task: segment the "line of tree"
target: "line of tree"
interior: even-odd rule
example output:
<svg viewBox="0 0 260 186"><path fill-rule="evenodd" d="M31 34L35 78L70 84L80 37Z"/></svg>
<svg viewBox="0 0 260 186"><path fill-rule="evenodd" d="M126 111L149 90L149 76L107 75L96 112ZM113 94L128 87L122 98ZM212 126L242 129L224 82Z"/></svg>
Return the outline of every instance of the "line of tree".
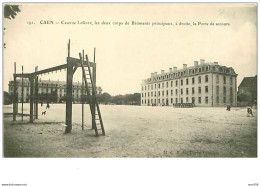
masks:
<svg viewBox="0 0 260 186"><path fill-rule="evenodd" d="M97 95L97 99L98 103L105 104L125 105L141 105L141 94L139 93L130 94L122 95L111 96L109 93L106 92L100 95ZM50 102L57 103L58 99L58 96L56 91L54 91L50 93L42 93L38 95L38 101L41 102ZM11 96L8 92L4 91L4 104L12 104L14 99L14 97L11 93ZM73 99L73 102L77 103L82 102L82 99L86 103L88 103L88 98L85 94L83 97L84 98L75 99ZM62 96L59 101L60 102L66 102L66 96ZM28 97L23 101L25 102L29 102L29 97Z"/></svg>
<svg viewBox="0 0 260 186"><path fill-rule="evenodd" d="M100 95L97 95L97 99L98 103L105 104L125 105L141 105L141 94L139 93L130 94L122 95L111 96L109 93L106 92ZM84 96L83 101L84 99L84 102L88 103L88 99L87 96Z"/></svg>

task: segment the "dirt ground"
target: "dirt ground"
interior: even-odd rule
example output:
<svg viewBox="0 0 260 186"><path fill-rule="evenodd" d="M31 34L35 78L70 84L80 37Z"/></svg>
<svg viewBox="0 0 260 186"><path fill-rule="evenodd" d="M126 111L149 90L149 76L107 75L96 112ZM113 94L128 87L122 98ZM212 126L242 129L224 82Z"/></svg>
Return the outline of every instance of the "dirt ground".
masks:
<svg viewBox="0 0 260 186"><path fill-rule="evenodd" d="M73 128L71 134L64 134L65 128L65 104L53 104L50 109L46 111L46 115L41 116L41 112L46 110L45 107L40 107L40 114L39 119L33 124L28 123L29 118L25 117L23 123L19 117L15 123L12 122L12 116L4 115L3 129L4 145L4 157L150 157L239 157L257 157L257 110L253 109L254 117L247 117L246 108L239 108L233 107L230 112L223 108L189 108L155 107L103 105L100 106L106 132L106 136L95 137L94 131L90 129L90 114L88 106L85 107L85 131L81 130L81 105L73 105ZM12 106L4 106L4 113L12 112ZM25 105L25 112L29 111L28 105Z"/></svg>

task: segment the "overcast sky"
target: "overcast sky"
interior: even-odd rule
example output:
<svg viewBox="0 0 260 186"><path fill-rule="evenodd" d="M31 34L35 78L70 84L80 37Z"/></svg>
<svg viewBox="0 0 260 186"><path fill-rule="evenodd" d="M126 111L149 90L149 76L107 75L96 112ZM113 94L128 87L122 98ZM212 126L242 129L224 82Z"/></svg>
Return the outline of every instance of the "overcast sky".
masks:
<svg viewBox="0 0 260 186"><path fill-rule="evenodd" d="M193 61L203 59L207 62L217 61L221 65L233 67L238 75L238 86L244 76L254 76L257 72L257 47L256 6L241 4L210 4L206 5L197 4L115 4L108 4L22 4L20 13L12 20L4 19L4 41L6 45L4 52L4 90L8 90L8 81L13 79L13 62L17 62L17 73L21 72L22 64L26 72L32 72L37 65L39 70L66 63L68 38L71 40L71 57L78 57L78 53L84 49L92 62L94 46L96 47L97 85L102 87L103 92L108 92L113 95L140 92L142 80L149 77L152 72L168 71L173 66L181 68L184 63L193 67ZM82 24L71 25L59 24L40 24L40 20L48 20L56 22L99 21L114 22L119 21L124 22L128 21L151 22L182 22L229 23L230 26L135 26L90 25ZM61 72L40 76L41 79L66 80L66 72ZM74 77L74 82L81 81L81 73L79 68ZM34 21L34 25L27 24L28 21Z"/></svg>

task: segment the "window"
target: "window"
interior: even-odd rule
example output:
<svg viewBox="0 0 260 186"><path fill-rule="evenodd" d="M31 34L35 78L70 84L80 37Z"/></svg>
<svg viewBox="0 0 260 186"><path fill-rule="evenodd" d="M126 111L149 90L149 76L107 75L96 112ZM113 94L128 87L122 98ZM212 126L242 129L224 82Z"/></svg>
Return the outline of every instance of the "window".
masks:
<svg viewBox="0 0 260 186"><path fill-rule="evenodd" d="M186 99L186 103L189 103L189 100L187 96Z"/></svg>
<svg viewBox="0 0 260 186"><path fill-rule="evenodd" d="M183 98L181 98L181 103L183 103Z"/></svg>
<svg viewBox="0 0 260 186"><path fill-rule="evenodd" d="M224 85L223 90L223 94L226 95L226 87Z"/></svg>
<svg viewBox="0 0 260 186"><path fill-rule="evenodd" d="M168 82L166 82L166 88L168 88Z"/></svg>
<svg viewBox="0 0 260 186"><path fill-rule="evenodd" d="M192 97L192 103L195 104L195 97Z"/></svg>
<svg viewBox="0 0 260 186"><path fill-rule="evenodd" d="M164 91L162 91L162 96L164 96Z"/></svg>
<svg viewBox="0 0 260 186"><path fill-rule="evenodd" d="M181 80L181 87L183 84L183 80Z"/></svg>
<svg viewBox="0 0 260 186"><path fill-rule="evenodd" d="M171 90L171 96L173 96L173 90Z"/></svg>
<svg viewBox="0 0 260 186"><path fill-rule="evenodd" d="M162 83L162 88L164 88L164 83Z"/></svg>
<svg viewBox="0 0 260 186"><path fill-rule="evenodd" d="M153 90L153 85L151 85L151 90Z"/></svg>
<svg viewBox="0 0 260 186"><path fill-rule="evenodd" d="M175 93L176 91L176 95L178 95L178 90L176 88Z"/></svg>
<svg viewBox="0 0 260 186"><path fill-rule="evenodd" d="M230 85L234 84L233 83L233 79L231 75L230 80Z"/></svg>
<svg viewBox="0 0 260 186"><path fill-rule="evenodd" d="M216 83L219 83L219 75L216 75Z"/></svg>
<svg viewBox="0 0 260 186"><path fill-rule="evenodd" d="M217 105L219 102L219 97L217 95L216 100Z"/></svg>
<svg viewBox="0 0 260 186"><path fill-rule="evenodd" d="M155 85L155 90L156 88L156 83Z"/></svg>
<svg viewBox="0 0 260 186"><path fill-rule="evenodd" d="M145 99L145 103L146 105L146 101Z"/></svg>
<svg viewBox="0 0 260 186"><path fill-rule="evenodd" d="M154 96L156 97L156 92L154 92Z"/></svg>
<svg viewBox="0 0 260 186"><path fill-rule="evenodd" d="M208 97L206 95L205 99L205 103L208 104Z"/></svg>
<svg viewBox="0 0 260 186"><path fill-rule="evenodd" d="M171 98L171 105L173 102L173 98Z"/></svg>
<svg viewBox="0 0 260 186"><path fill-rule="evenodd" d="M151 92L151 96L153 97L153 92Z"/></svg>
<svg viewBox="0 0 260 186"><path fill-rule="evenodd" d="M198 79L198 83L201 83L201 76L199 76Z"/></svg>
<svg viewBox="0 0 260 186"><path fill-rule="evenodd" d="M173 81L171 81L171 87L173 87Z"/></svg>
<svg viewBox="0 0 260 186"><path fill-rule="evenodd" d="M230 87L230 94L232 97L233 93L233 89L234 88Z"/></svg>
<svg viewBox="0 0 260 186"><path fill-rule="evenodd" d="M186 89L186 95L190 94L189 93L189 89L187 87Z"/></svg>
<svg viewBox="0 0 260 186"><path fill-rule="evenodd" d="M158 83L158 87L160 90L160 83Z"/></svg>
<svg viewBox="0 0 260 186"><path fill-rule="evenodd" d="M201 97L198 97L198 102L200 105L201 101Z"/></svg>
<svg viewBox="0 0 260 186"><path fill-rule="evenodd" d="M160 104L160 99L158 99L158 103Z"/></svg>
<svg viewBox="0 0 260 186"><path fill-rule="evenodd" d="M226 103L226 97L223 97L223 103Z"/></svg>
<svg viewBox="0 0 260 186"><path fill-rule="evenodd" d="M192 84L196 83L195 82L195 78L193 76L192 80Z"/></svg>
<svg viewBox="0 0 260 186"><path fill-rule="evenodd" d="M181 96L183 93L183 89L181 89Z"/></svg>
<svg viewBox="0 0 260 186"><path fill-rule="evenodd" d="M216 94L219 94L219 86L216 86Z"/></svg>
<svg viewBox="0 0 260 186"><path fill-rule="evenodd" d="M150 85L148 85L148 91L150 89Z"/></svg>
<svg viewBox="0 0 260 186"><path fill-rule="evenodd" d="M145 92L145 96L146 98L146 94Z"/></svg>
<svg viewBox="0 0 260 186"><path fill-rule="evenodd" d="M223 76L223 83L226 84L226 76Z"/></svg>
<svg viewBox="0 0 260 186"><path fill-rule="evenodd" d="M205 86L205 93L208 93L208 86Z"/></svg>
<svg viewBox="0 0 260 186"><path fill-rule="evenodd" d="M143 105L143 101L142 99L142 103Z"/></svg>
<svg viewBox="0 0 260 186"><path fill-rule="evenodd" d="M178 86L178 80L176 80L176 86Z"/></svg>
<svg viewBox="0 0 260 186"><path fill-rule="evenodd" d="M175 101L175 103L178 103L178 98L176 98Z"/></svg>
<svg viewBox="0 0 260 186"><path fill-rule="evenodd" d="M205 81L207 84L208 80L208 75L205 75Z"/></svg>
<svg viewBox="0 0 260 186"><path fill-rule="evenodd" d="M198 87L198 92L200 95L201 91L201 87Z"/></svg>
<svg viewBox="0 0 260 186"><path fill-rule="evenodd" d="M193 86L192 88L192 94L196 93L195 92L195 88Z"/></svg>
<svg viewBox="0 0 260 186"><path fill-rule="evenodd" d="M186 85L190 84L189 83L189 79L187 77L186 81Z"/></svg>
<svg viewBox="0 0 260 186"><path fill-rule="evenodd" d="M160 91L158 91L158 96L160 96Z"/></svg>
<svg viewBox="0 0 260 186"><path fill-rule="evenodd" d="M166 90L166 94L168 97L168 90Z"/></svg>

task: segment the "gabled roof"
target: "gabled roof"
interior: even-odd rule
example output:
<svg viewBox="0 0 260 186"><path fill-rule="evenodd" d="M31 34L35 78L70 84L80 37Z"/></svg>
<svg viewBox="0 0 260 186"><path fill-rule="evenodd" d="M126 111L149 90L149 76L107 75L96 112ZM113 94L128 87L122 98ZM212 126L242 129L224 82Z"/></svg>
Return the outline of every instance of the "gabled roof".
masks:
<svg viewBox="0 0 260 186"><path fill-rule="evenodd" d="M243 87L252 87L257 86L257 76L253 76L255 77L244 77L244 79L242 81L239 86L240 88Z"/></svg>

